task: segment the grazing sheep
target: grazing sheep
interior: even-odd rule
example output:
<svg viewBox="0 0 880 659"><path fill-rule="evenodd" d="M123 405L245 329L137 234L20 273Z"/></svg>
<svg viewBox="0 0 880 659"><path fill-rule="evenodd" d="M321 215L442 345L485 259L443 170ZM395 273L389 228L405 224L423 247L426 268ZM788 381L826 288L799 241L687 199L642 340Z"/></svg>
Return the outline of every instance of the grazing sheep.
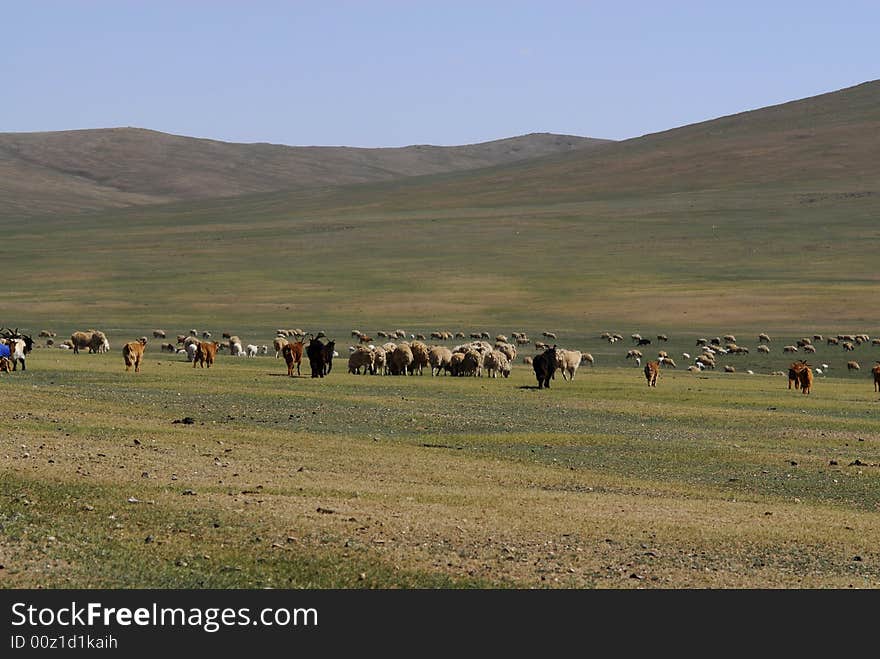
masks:
<svg viewBox="0 0 880 659"><path fill-rule="evenodd" d="M659 334L661 335L657 335L657 340L666 342L667 340L668 342L668 336L664 334Z"/></svg>
<svg viewBox="0 0 880 659"><path fill-rule="evenodd" d="M449 371L450 364L453 354L451 350L444 346L432 346L429 350L428 357L431 368L431 376L435 375L439 376L442 371Z"/></svg>
<svg viewBox="0 0 880 659"><path fill-rule="evenodd" d="M583 353L581 360L581 364L588 363L591 368L594 364L594 359L591 353Z"/></svg>
<svg viewBox="0 0 880 659"><path fill-rule="evenodd" d="M546 331L541 333L545 338L554 339L554 341L557 337L555 333L551 332L546 332Z"/></svg>
<svg viewBox="0 0 880 659"><path fill-rule="evenodd" d="M154 338L166 338L166 333L164 330L158 329L154 329L152 332Z"/></svg>
<svg viewBox="0 0 880 659"><path fill-rule="evenodd" d="M844 351L854 351L855 347L853 343L848 341L844 341L846 342L841 343L841 345Z"/></svg>
<svg viewBox="0 0 880 659"><path fill-rule="evenodd" d="M799 347L804 347L807 345L811 345L812 343L811 339L805 337L800 339L796 340L796 345Z"/></svg>
<svg viewBox="0 0 880 659"><path fill-rule="evenodd" d="M495 338L496 343L508 343L508 337L502 334L498 334Z"/></svg>
<svg viewBox="0 0 880 659"><path fill-rule="evenodd" d="M724 368L724 372L728 373L732 373L736 372L736 368L734 366L730 365L725 365Z"/></svg>
<svg viewBox="0 0 880 659"><path fill-rule="evenodd" d="M760 333L757 338L758 342L768 343L772 342L770 336L766 333Z"/></svg>
<svg viewBox="0 0 880 659"><path fill-rule="evenodd" d="M573 380L576 372L581 363L583 353L580 351L561 349L556 350L557 367L561 372L564 380L568 374L568 380Z"/></svg>
<svg viewBox="0 0 880 659"><path fill-rule="evenodd" d="M281 355L284 346L289 343L288 339L284 336L280 335L276 335L273 341L273 348L275 352L275 358L278 359Z"/></svg>
<svg viewBox="0 0 880 659"><path fill-rule="evenodd" d="M485 355L483 365L486 370L488 377L496 378L499 372L505 378L509 377L511 369L509 360L505 354L497 350L494 350Z"/></svg>
<svg viewBox="0 0 880 659"><path fill-rule="evenodd" d="M667 357L660 357L658 360L661 365L671 366L673 368L677 368L677 365L671 357L665 356Z"/></svg>
<svg viewBox="0 0 880 659"><path fill-rule="evenodd" d="M246 357L256 357L259 349L257 345L253 344L249 344L245 347Z"/></svg>
<svg viewBox="0 0 880 659"><path fill-rule="evenodd" d="M816 348L812 344L808 344L803 346L803 348L804 352L809 353L814 353L816 352Z"/></svg>
<svg viewBox="0 0 880 659"><path fill-rule="evenodd" d="M636 349L632 349L627 352L625 359L634 359L643 357L642 352Z"/></svg>
<svg viewBox="0 0 880 659"><path fill-rule="evenodd" d="M688 371L693 372L702 372L702 369L698 366L696 365L692 365L687 368Z"/></svg>
<svg viewBox="0 0 880 659"><path fill-rule="evenodd" d="M176 352L176 348L174 344L170 343L162 343L159 349L163 352L167 352L172 353Z"/></svg>
<svg viewBox="0 0 880 659"><path fill-rule="evenodd" d="M414 341L410 344L410 348L413 358L409 368L412 374L418 372L419 376L423 374L423 368L430 367L429 350L427 346L420 341Z"/></svg>
<svg viewBox="0 0 880 659"><path fill-rule="evenodd" d="M835 337L828 337L826 340L826 344L829 345L838 345L839 343L839 339Z"/></svg>
<svg viewBox="0 0 880 659"><path fill-rule="evenodd" d="M770 347L766 345L762 344L757 347L757 352L762 353L770 353Z"/></svg>
<svg viewBox="0 0 880 659"><path fill-rule="evenodd" d="M787 345L783 347L783 352L785 353L789 353L798 352L798 348L796 346L792 345Z"/></svg>
<svg viewBox="0 0 880 659"><path fill-rule="evenodd" d="M727 334L722 337L727 342L735 344L736 340L735 336L731 334Z"/></svg>
<svg viewBox="0 0 880 659"><path fill-rule="evenodd" d="M407 375L411 364L413 363L413 355L412 351L407 343L400 343L391 353L388 358L388 367L391 375Z"/></svg>
<svg viewBox="0 0 880 659"><path fill-rule="evenodd" d="M858 362L856 361L848 361L847 363L847 367L849 371L858 370L860 370L860 366Z"/></svg>
<svg viewBox="0 0 880 659"><path fill-rule="evenodd" d="M812 340L821 342L823 340L823 336L820 334L815 334L812 336Z"/></svg>
<svg viewBox="0 0 880 659"><path fill-rule="evenodd" d="M523 363L527 365L532 365L533 363L533 358L530 356L525 356L523 359Z"/></svg>
<svg viewBox="0 0 880 659"><path fill-rule="evenodd" d="M686 359L690 359L691 357L691 355L689 353L685 352L682 353L682 358Z"/></svg>
<svg viewBox="0 0 880 659"><path fill-rule="evenodd" d="M372 373L375 359L375 352L359 345L350 355L348 363L348 372L352 374L360 374L363 367L363 374Z"/></svg>
<svg viewBox="0 0 880 659"><path fill-rule="evenodd" d="M516 346L506 342L499 342L495 345L494 349L504 353L510 363L514 362L517 356L517 350Z"/></svg>
<svg viewBox="0 0 880 659"><path fill-rule="evenodd" d="M448 370L451 376L456 376L460 375L461 370L464 359L464 353L453 353L450 359L450 362Z"/></svg>
<svg viewBox="0 0 880 659"><path fill-rule="evenodd" d="M231 355L236 356L245 356L245 351L241 341L238 336L233 335L229 338L228 343L229 350Z"/></svg>

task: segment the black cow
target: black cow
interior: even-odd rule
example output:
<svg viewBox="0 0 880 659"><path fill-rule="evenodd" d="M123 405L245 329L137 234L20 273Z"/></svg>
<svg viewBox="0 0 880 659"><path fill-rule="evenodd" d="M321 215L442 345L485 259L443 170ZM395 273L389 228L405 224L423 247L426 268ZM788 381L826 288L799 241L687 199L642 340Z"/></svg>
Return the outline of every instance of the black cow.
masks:
<svg viewBox="0 0 880 659"><path fill-rule="evenodd" d="M335 349L335 341L329 341L322 349L323 371L325 375L329 374L332 369L332 362Z"/></svg>
<svg viewBox="0 0 880 659"><path fill-rule="evenodd" d="M324 358L323 354L325 346L319 339L312 337L309 342L306 348L306 354L310 364L312 378L324 377Z"/></svg>
<svg viewBox="0 0 880 659"><path fill-rule="evenodd" d="M555 344L547 349L541 354L533 358L533 367L538 383L538 388L550 388L550 381L554 376L557 367L556 348Z"/></svg>

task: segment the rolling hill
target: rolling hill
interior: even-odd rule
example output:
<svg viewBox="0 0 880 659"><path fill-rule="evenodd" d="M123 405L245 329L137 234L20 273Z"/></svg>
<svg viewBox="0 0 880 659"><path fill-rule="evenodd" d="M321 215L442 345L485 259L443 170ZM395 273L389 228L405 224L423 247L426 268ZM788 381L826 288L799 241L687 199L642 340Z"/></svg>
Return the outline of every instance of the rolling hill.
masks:
<svg viewBox="0 0 880 659"><path fill-rule="evenodd" d="M217 326L252 328L309 326L378 328L391 325L427 329L481 325L590 334L604 330L713 332L760 329L795 333L880 332L876 318L880 277L875 265L880 236L876 220L880 211L880 83L875 81L840 91L624 141L483 168L374 182L201 199L73 215L48 215L23 224L0 220L4 238L0 251L7 273L6 315L16 325L102 325L123 328Z"/></svg>
<svg viewBox="0 0 880 659"><path fill-rule="evenodd" d="M594 147L607 141L573 136L538 133L478 144L450 147L420 145L398 148L299 147L267 144L239 144L180 136L135 128L118 128L37 133L2 133L0 141L0 214L26 216L57 212L73 212L184 200L194 200L308 187L384 181L402 177L478 168L569 150Z"/></svg>

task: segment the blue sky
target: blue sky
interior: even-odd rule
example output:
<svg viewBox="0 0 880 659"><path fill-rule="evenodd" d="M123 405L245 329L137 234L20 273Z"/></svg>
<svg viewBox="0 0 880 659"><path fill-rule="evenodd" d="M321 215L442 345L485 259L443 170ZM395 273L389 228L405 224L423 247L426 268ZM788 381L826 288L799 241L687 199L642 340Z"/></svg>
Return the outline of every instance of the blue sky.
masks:
<svg viewBox="0 0 880 659"><path fill-rule="evenodd" d="M534 132L549 132L622 139L839 89L880 77L880 2L751 2L641 2L393 1L238 2L198 0L0 2L5 31L0 48L0 79L6 96L0 104L0 133L128 126L236 142L267 142L296 145L401 146L411 144L467 144Z"/></svg>

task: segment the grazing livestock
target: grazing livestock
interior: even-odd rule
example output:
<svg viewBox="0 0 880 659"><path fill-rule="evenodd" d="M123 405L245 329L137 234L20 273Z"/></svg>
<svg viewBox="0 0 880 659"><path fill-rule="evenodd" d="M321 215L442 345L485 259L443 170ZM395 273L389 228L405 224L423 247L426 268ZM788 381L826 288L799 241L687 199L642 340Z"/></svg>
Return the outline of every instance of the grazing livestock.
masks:
<svg viewBox="0 0 880 659"><path fill-rule="evenodd" d="M807 368L807 363L803 360L802 360L791 363L788 370L788 388L791 389L793 384L795 389L799 389L801 385L801 379L800 372Z"/></svg>
<svg viewBox="0 0 880 659"><path fill-rule="evenodd" d="M165 330L158 329L154 329L152 332L154 338L166 338L166 334Z"/></svg>
<svg viewBox="0 0 880 659"><path fill-rule="evenodd" d="M875 362L875 366L872 369L873 378L874 384L874 392L880 391L880 362Z"/></svg>
<svg viewBox="0 0 880 659"><path fill-rule="evenodd" d="M245 355L245 350L243 345L239 337L233 334L228 340L228 344L231 355L240 357Z"/></svg>
<svg viewBox="0 0 880 659"><path fill-rule="evenodd" d="M772 342L770 336L766 333L760 333L757 338L758 342L768 343Z"/></svg>
<svg viewBox="0 0 880 659"><path fill-rule="evenodd" d="M247 358L248 357L256 357L260 348L254 344L248 344L245 348Z"/></svg>
<svg viewBox="0 0 880 659"><path fill-rule="evenodd" d="M838 345L839 343L839 339L835 337L828 337L826 340L826 344L829 345Z"/></svg>
<svg viewBox="0 0 880 659"><path fill-rule="evenodd" d="M658 341L664 341L664 342L668 341L668 336L664 334L657 335L657 337Z"/></svg>
<svg viewBox="0 0 880 659"><path fill-rule="evenodd" d="M220 343L216 342L199 341L196 348L193 360L193 369L197 364L203 368L210 368L214 362Z"/></svg>
<svg viewBox="0 0 880 659"><path fill-rule="evenodd" d="M22 371L26 370L26 357L31 351L33 347L33 340L31 336L19 333L18 327L14 331L4 327L0 336L8 349L8 354L6 355L12 363L12 371L17 370L18 363L22 365Z"/></svg>
<svg viewBox="0 0 880 659"><path fill-rule="evenodd" d="M798 352L798 348L796 346L792 345L787 345L783 347L783 352L786 353Z"/></svg>
<svg viewBox="0 0 880 659"><path fill-rule="evenodd" d="M509 360L505 354L497 350L493 350L484 356L484 366L488 377L496 378L499 373L505 378L509 377L511 369Z"/></svg>
<svg viewBox="0 0 880 659"><path fill-rule="evenodd" d="M548 348L542 353L534 357L532 365L538 384L538 389L550 388L550 381L553 377L557 367L556 344Z"/></svg>
<svg viewBox="0 0 880 659"><path fill-rule="evenodd" d="M9 358L4 356L0 358L0 372L12 372L13 368L12 363Z"/></svg>
<svg viewBox="0 0 880 659"><path fill-rule="evenodd" d="M311 375L312 378L323 378L325 374L324 353L325 344L316 337L312 336L308 344L305 348L306 355L310 363Z"/></svg>
<svg viewBox="0 0 880 659"><path fill-rule="evenodd" d="M422 341L414 341L409 345L413 356L413 360L409 367L411 373L422 375L424 368L430 367L430 357L428 348Z"/></svg>
<svg viewBox="0 0 880 659"><path fill-rule="evenodd" d="M403 375L405 376L409 374L410 367L414 360L413 353L408 343L403 342L395 347L390 354L387 359L388 370L391 375Z"/></svg>
<svg viewBox="0 0 880 659"><path fill-rule="evenodd" d="M435 375L439 376L442 371L449 371L453 352L449 348L442 346L432 346L429 350L428 357L431 368L431 376Z"/></svg>
<svg viewBox="0 0 880 659"><path fill-rule="evenodd" d="M196 354L198 350L198 342L194 343L190 343L185 345L184 351L187 357L187 362L194 362Z"/></svg>
<svg viewBox="0 0 880 659"><path fill-rule="evenodd" d="M762 344L757 347L757 351L760 353L770 353L770 347L766 345Z"/></svg>
<svg viewBox="0 0 880 659"><path fill-rule="evenodd" d="M556 349L557 367L562 371L563 379L568 375L568 380L573 380L576 372L581 363L583 353L579 351L562 349Z"/></svg>
<svg viewBox="0 0 880 659"><path fill-rule="evenodd" d="M147 341L145 337L141 337L138 341L126 343L123 347L122 351L125 365L125 370L128 372L133 365L135 373L139 372L140 365L143 357Z"/></svg>
<svg viewBox="0 0 880 659"><path fill-rule="evenodd" d="M651 339L643 338L638 340L637 345L639 346L650 345L651 343Z"/></svg>
<svg viewBox="0 0 880 659"><path fill-rule="evenodd" d="M324 375L328 375L332 369L332 359L339 354L335 350L335 341L330 340L323 348L322 353Z"/></svg>
<svg viewBox="0 0 880 659"><path fill-rule="evenodd" d="M724 368L724 372L731 373L732 373L736 372L736 368L734 366L730 365L725 365Z"/></svg>
<svg viewBox="0 0 880 659"><path fill-rule="evenodd" d="M296 368L296 374L300 376L300 367L304 350L304 344L302 340L297 342L286 342L282 347L281 351L287 364L288 376L293 377L293 373L294 365Z"/></svg>
<svg viewBox="0 0 880 659"><path fill-rule="evenodd" d="M375 356L374 351L364 346L357 346L350 354L348 362L348 372L352 374L360 374L362 369L364 374L372 373Z"/></svg>
<svg viewBox="0 0 880 659"><path fill-rule="evenodd" d="M800 387L803 394L810 394L813 383L813 373L809 365L804 362L804 366L799 373Z"/></svg>
<svg viewBox="0 0 880 659"><path fill-rule="evenodd" d="M581 361L582 364L587 363L592 367L594 364L594 359L591 353L583 353Z"/></svg>
<svg viewBox="0 0 880 659"><path fill-rule="evenodd" d="M844 351L854 351L855 347L853 343L848 341L844 341L846 342L841 343L841 345Z"/></svg>
<svg viewBox="0 0 880 659"><path fill-rule="evenodd" d="M644 368L644 373L649 387L656 387L656 383L660 372L660 363L657 361L649 361Z"/></svg>
<svg viewBox="0 0 880 659"><path fill-rule="evenodd" d="M83 331L76 331L71 335L70 340L74 350L74 354L78 354L80 349L87 348L89 353L95 353L106 352L109 348L109 342L106 336L103 332L94 330Z"/></svg>
<svg viewBox="0 0 880 659"><path fill-rule="evenodd" d="M856 361L848 361L847 366L848 370L852 371L855 370L860 370L860 366L858 362Z"/></svg>
<svg viewBox="0 0 880 659"><path fill-rule="evenodd" d="M283 347L289 343L286 337L278 335L274 338L273 342L273 346L275 350L275 358L277 359L281 354Z"/></svg>

